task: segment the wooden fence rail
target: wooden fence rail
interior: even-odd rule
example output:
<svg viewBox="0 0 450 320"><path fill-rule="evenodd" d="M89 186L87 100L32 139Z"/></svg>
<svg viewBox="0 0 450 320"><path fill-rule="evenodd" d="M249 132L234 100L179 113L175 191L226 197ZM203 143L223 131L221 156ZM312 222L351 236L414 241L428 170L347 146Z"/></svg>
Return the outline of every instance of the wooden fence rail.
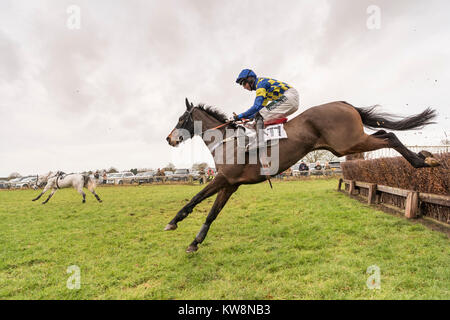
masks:
<svg viewBox="0 0 450 320"><path fill-rule="evenodd" d="M450 215L447 213L450 212L450 196L440 195L425 193L409 190L407 190L376 184L343 179L339 179L338 191L341 191L343 184L345 185L344 189L347 190L350 195L366 195L368 204L380 204L383 194L404 198L404 213L406 218L416 218L422 216L421 207L421 203L431 204L443 207L447 214L442 215L438 218L432 217L434 219L450 224Z"/></svg>

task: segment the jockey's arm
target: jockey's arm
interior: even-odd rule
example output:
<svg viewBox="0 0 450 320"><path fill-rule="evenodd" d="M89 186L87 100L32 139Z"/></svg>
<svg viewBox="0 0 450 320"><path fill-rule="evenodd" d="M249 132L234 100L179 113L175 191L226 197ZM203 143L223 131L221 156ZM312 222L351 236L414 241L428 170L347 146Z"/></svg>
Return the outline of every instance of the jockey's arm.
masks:
<svg viewBox="0 0 450 320"><path fill-rule="evenodd" d="M256 90L256 97L253 106L250 108L245 112L238 115L239 120L240 119L244 118L246 119L250 119L254 118L257 112L261 110L264 106L264 101L266 98L267 93L266 88L262 86L258 86Z"/></svg>

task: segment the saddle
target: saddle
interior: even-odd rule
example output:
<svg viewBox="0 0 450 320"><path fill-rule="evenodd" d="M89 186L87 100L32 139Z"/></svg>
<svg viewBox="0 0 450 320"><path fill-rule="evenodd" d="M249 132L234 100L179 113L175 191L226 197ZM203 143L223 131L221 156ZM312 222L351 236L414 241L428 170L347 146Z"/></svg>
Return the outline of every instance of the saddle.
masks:
<svg viewBox="0 0 450 320"><path fill-rule="evenodd" d="M288 118L279 118L281 119L276 119L265 121L264 124L265 127L272 125L281 124L283 124L287 122Z"/></svg>
<svg viewBox="0 0 450 320"><path fill-rule="evenodd" d="M58 179L62 180L66 174L66 173L61 171L57 171L56 175Z"/></svg>
<svg viewBox="0 0 450 320"><path fill-rule="evenodd" d="M257 142L256 131L254 122L247 122L242 124L238 124L234 134L231 137L210 145L208 147L211 152L224 143L231 141L237 138L238 140L238 146L240 142L243 135L244 136L245 146L245 151L247 152L257 148ZM284 139L288 138L286 131L284 129L284 125L287 121L287 118L277 119L271 120L264 122L264 135L265 141L277 140Z"/></svg>
<svg viewBox="0 0 450 320"><path fill-rule="evenodd" d="M56 174L56 183L57 189L60 189L59 183L58 182L64 178L65 173L61 171L58 171Z"/></svg>
<svg viewBox="0 0 450 320"><path fill-rule="evenodd" d="M284 125L287 121L287 118L277 119L271 120L264 122L264 138L265 142L275 140L285 139L288 138L286 131L284 129ZM245 140L245 150L249 151L257 148L257 141L255 125L254 123L252 124L247 123L242 126L244 130ZM236 137L242 136L242 128L240 131L241 126L238 126L238 130L236 132Z"/></svg>

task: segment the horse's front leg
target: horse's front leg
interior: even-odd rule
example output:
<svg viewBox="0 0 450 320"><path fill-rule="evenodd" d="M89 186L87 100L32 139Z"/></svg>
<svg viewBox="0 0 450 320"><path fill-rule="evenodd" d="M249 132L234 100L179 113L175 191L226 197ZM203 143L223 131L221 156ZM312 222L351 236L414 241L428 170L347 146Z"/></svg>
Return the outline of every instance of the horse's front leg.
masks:
<svg viewBox="0 0 450 320"><path fill-rule="evenodd" d="M192 212L194 207L205 199L215 194L227 184L225 177L221 176L216 176L216 178L210 182L207 186L191 199L189 203L185 205L167 225L164 230L166 231L173 230L177 229L177 223L181 221L185 218Z"/></svg>
<svg viewBox="0 0 450 320"><path fill-rule="evenodd" d="M43 194L45 194L50 188L50 186L46 185L46 186L43 190L36 198L32 199L32 201L35 201L41 198Z"/></svg>
<svg viewBox="0 0 450 320"><path fill-rule="evenodd" d="M207 217L205 222L202 226L199 232L192 243L189 246L186 251L188 253L194 252L198 250L198 244L202 243L205 239L211 225L225 205L231 196L238 188L238 186L229 186L220 190L216 199Z"/></svg>
<svg viewBox="0 0 450 320"><path fill-rule="evenodd" d="M51 198L57 190L58 189L54 188L53 189L49 196L48 197L42 204L46 204Z"/></svg>

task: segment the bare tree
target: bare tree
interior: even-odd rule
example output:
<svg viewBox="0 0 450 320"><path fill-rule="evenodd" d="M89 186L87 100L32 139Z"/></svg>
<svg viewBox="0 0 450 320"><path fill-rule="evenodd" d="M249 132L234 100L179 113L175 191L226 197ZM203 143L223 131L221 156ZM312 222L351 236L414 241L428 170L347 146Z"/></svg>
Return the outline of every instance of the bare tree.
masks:
<svg viewBox="0 0 450 320"><path fill-rule="evenodd" d="M8 177L8 179L12 179L22 177L22 176L21 174L17 172L15 172L11 173Z"/></svg>
<svg viewBox="0 0 450 320"><path fill-rule="evenodd" d="M331 161L337 161L338 159L337 157L330 152L326 150L316 150L307 154L304 158L305 161L309 163L314 163L321 160L324 161L330 162Z"/></svg>
<svg viewBox="0 0 450 320"><path fill-rule="evenodd" d="M175 165L171 163L168 163L163 169L166 171L174 171L175 169Z"/></svg>
<svg viewBox="0 0 450 320"><path fill-rule="evenodd" d="M208 164L204 162L200 163L194 163L192 166L192 170L198 170L196 171L205 170L208 166Z"/></svg>

